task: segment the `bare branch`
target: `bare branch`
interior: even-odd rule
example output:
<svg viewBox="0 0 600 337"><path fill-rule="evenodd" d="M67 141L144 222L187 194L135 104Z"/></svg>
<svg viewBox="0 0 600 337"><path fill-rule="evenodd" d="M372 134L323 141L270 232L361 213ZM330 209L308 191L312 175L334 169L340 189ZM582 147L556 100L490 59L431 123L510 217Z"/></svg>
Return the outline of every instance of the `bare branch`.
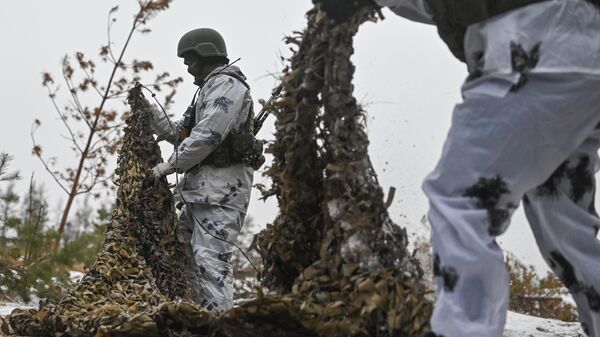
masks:
<svg viewBox="0 0 600 337"><path fill-rule="evenodd" d="M67 86L68 90L72 97L75 104L74 109L78 112L91 130L92 127L88 119L84 113L85 110L82 105L71 81L68 77L66 72L66 68L68 65L68 58L66 55L63 60L63 70L62 68L63 77Z"/></svg>
<svg viewBox="0 0 600 337"><path fill-rule="evenodd" d="M84 74L85 72L86 77L90 82L92 86L96 92L101 98L102 96L102 94L97 85L97 83L92 74L91 74L86 70L88 69L83 68Z"/></svg>
<svg viewBox="0 0 600 337"><path fill-rule="evenodd" d="M90 192L96 185L97 179L98 181L98 176L96 175L95 174L92 181L90 184L86 185L83 183L80 185L81 189L77 191L76 195L85 194ZM81 180L83 181L87 180L88 177L89 179L89 175L87 175L85 179Z"/></svg>
<svg viewBox="0 0 600 337"><path fill-rule="evenodd" d="M83 112L83 110L82 106L77 96L76 91L73 86L71 82L67 73L67 68L70 67L68 60L68 56L63 57L63 66L62 71L63 77L66 83L70 93L72 96L76 104L78 109Z"/></svg>
<svg viewBox="0 0 600 337"><path fill-rule="evenodd" d="M108 130L104 136L107 138L113 134L114 133L119 131L119 128L115 127L109 131ZM95 150L97 145L102 142L103 142L107 141L101 138L96 141L90 146L90 149ZM119 126L124 124L125 123L120 123Z"/></svg>
<svg viewBox="0 0 600 337"><path fill-rule="evenodd" d="M64 113L62 112L58 106L54 97L50 96L51 98L52 103L55 109L61 120L67 129L74 144L80 152L83 152L80 145L76 142L76 137L73 132L65 117ZM48 88L49 94L51 93L50 88Z"/></svg>
<svg viewBox="0 0 600 337"><path fill-rule="evenodd" d="M120 123L113 125L108 128L112 129L116 129L118 130L126 125L126 124L127 123L124 122Z"/></svg>
<svg viewBox="0 0 600 337"><path fill-rule="evenodd" d="M85 189L78 192L77 191L77 195L89 193L93 191L101 191L105 189L106 188L97 188L96 186L105 182L112 182L114 175L112 174L108 177L106 177L101 179L97 179L95 184L90 186Z"/></svg>
<svg viewBox="0 0 600 337"><path fill-rule="evenodd" d="M78 190L79 192L81 187L82 189L84 185L90 177L91 175L91 173L89 169L84 169L85 175L83 176L84 177L79 179L79 184L77 192Z"/></svg>
<svg viewBox="0 0 600 337"><path fill-rule="evenodd" d="M81 112L72 100L69 100L69 103L74 111L78 111L77 112L82 120L85 122L89 129L91 129L92 125L91 124L82 110Z"/></svg>
<svg viewBox="0 0 600 337"><path fill-rule="evenodd" d="M128 92L128 90L121 90L123 91L119 91L115 92L107 97L108 98L110 99L119 97L120 96L125 96ZM173 82L170 80L168 81L162 81L151 83L146 84L146 86L150 87L154 87L163 85L167 85Z"/></svg>
<svg viewBox="0 0 600 337"><path fill-rule="evenodd" d="M107 34L108 44L107 46L111 62L116 66L117 62L112 49L111 32L112 26L115 21L115 20L112 16L113 11L111 11L108 16L107 29Z"/></svg>
<svg viewBox="0 0 600 337"><path fill-rule="evenodd" d="M62 190L69 194L69 191L65 188L56 175L50 168L46 161L43 158L41 154L37 155L36 155L42 163L44 167L46 170L56 182ZM37 127L34 125L31 130L30 134L32 141L34 145L37 145L34 134Z"/></svg>
<svg viewBox="0 0 600 337"><path fill-rule="evenodd" d="M65 82L67 83L67 87L73 99L72 104L72 106L74 102L74 108L85 118L83 119L87 121L84 114L83 113L85 110L82 105L80 101L77 93L73 86L72 82L70 82L65 76Z"/></svg>

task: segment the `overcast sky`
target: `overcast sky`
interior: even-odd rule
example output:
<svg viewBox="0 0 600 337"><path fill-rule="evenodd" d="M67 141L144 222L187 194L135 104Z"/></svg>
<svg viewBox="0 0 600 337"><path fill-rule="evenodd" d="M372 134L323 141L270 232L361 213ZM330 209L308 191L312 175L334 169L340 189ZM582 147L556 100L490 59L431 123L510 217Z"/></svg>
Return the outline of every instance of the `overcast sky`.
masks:
<svg viewBox="0 0 600 337"><path fill-rule="evenodd" d="M355 62L357 69L355 81L356 98L367 105L371 156L385 192L391 185L397 188L396 197L390 211L395 222L420 235L427 235L421 220L427 211L427 202L419 187L423 178L435 165L448 129L453 105L460 101L460 86L466 74L465 66L453 58L439 38L433 27L409 22L385 10L386 18L383 22L365 24L357 36ZM0 12L0 40L2 44L2 61L0 65L0 96L3 120L0 124L0 150L14 155L13 168L18 168L26 178L34 171L38 181L43 182L51 199L51 207L55 209L67 198L52 181L37 159L31 156L30 128L35 118L41 119L44 127L39 136L46 153L68 160L67 143L58 136L65 131L60 126L45 89L41 87L41 73L47 71L59 76L61 60L65 54L79 51L96 56L100 46L106 43L107 11L119 3L118 21L112 34L116 49L120 46L137 5L137 0L116 1L96 0L20 0L6 3ZM243 58L238 64L249 78L255 101L261 98L267 99L276 83L268 74L280 72L282 67L279 56L289 54L282 40L287 33L304 28L305 22L304 13L311 5L310 0L230 0L208 1L175 0L170 10L160 14L150 22L151 34L135 37L125 57L151 60L157 70L184 77L173 112L179 114L183 112L195 89L176 53L177 41L182 34L194 28L211 27L221 32L227 43L231 59ZM507 234L500 238L501 245L525 261L545 271L546 267L536 247L530 230L519 209ZM273 220L277 212L275 201L265 203L258 201L259 193L255 190L249 212L256 222L264 224ZM272 140L272 117L258 136ZM163 157L168 158L173 148L163 145ZM93 98L88 104L97 105L98 98ZM103 84L108 76L97 76ZM26 182L22 182L19 188L24 189ZM261 180L257 172L256 183Z"/></svg>

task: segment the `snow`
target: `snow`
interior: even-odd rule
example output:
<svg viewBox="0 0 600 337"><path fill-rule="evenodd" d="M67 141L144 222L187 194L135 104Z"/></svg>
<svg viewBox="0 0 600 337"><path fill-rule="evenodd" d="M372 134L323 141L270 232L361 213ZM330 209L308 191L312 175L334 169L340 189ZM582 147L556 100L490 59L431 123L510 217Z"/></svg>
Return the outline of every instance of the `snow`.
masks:
<svg viewBox="0 0 600 337"><path fill-rule="evenodd" d="M579 323L569 323L560 321L529 316L512 312L509 312L504 334L504 337L581 337L585 336Z"/></svg>
<svg viewBox="0 0 600 337"><path fill-rule="evenodd" d="M30 303L16 302L6 302L0 301L0 317L3 317L11 313L14 309L18 308L23 309L37 308L40 298L35 295L35 289L33 288L31 289L32 293ZM80 281L84 274L79 271L69 271L69 278L71 282L76 283Z"/></svg>
<svg viewBox="0 0 600 337"><path fill-rule="evenodd" d="M84 274L83 272L79 271L69 271L69 278L71 282L76 283L80 281L83 278Z"/></svg>
<svg viewBox="0 0 600 337"><path fill-rule="evenodd" d="M27 305L23 303L7 302L0 302L0 316L3 317L11 313L14 309L18 308L23 309L35 308L35 306Z"/></svg>

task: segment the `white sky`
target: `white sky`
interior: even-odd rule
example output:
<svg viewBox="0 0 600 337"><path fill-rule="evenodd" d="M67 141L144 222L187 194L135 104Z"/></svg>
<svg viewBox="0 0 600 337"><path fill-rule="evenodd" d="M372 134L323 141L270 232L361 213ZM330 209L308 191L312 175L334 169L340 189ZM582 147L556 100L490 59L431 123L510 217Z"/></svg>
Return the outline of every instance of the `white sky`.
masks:
<svg viewBox="0 0 600 337"><path fill-rule="evenodd" d="M357 68L355 97L367 105L371 156L385 192L391 185L397 188L396 197L390 211L395 222L420 235L427 232L420 221L427 211L427 202L419 187L423 178L435 165L448 129L453 105L460 101L460 86L466 74L465 66L454 59L438 37L434 27L409 22L385 10L387 19L377 24L364 24L356 40L356 54L353 59ZM0 40L2 44L2 61L0 65L0 97L4 119L0 124L0 150L16 156L12 167L20 169L25 178L35 171L37 180L43 182L51 198L51 207L57 209L66 198L44 170L40 162L31 155L30 127L35 118L41 119L44 127L38 136L44 147L44 152L58 157L66 163L69 157L66 142L58 136L64 132L41 83L41 72L48 71L59 77L61 60L64 54L81 51L91 56L97 54L100 46L106 43L106 14L114 4L119 3L118 21L112 34L117 49L123 41L124 33L137 6L137 1L63 0L19 0L5 5L0 13ZM150 22L151 34L134 38L126 57L151 60L157 70L184 77L174 108L176 114L183 113L195 89L176 53L176 44L181 35L194 28L209 27L219 30L227 41L230 59L243 58L238 64L249 78L255 100L268 98L276 82L265 74L280 72L282 66L278 56L289 54L282 38L294 30L301 30L305 25L304 13L311 5L309 0L198 1L175 0L171 9L161 14ZM503 247L542 270L548 270L537 250L530 230L519 209L508 232L499 239ZM253 201L248 212L257 223L264 224L273 220L277 212L275 201ZM258 136L272 140L272 116ZM163 145L163 157L168 158L173 148ZM260 194L256 190L252 198L257 200ZM107 75L97 77L105 83ZM98 104L95 96L89 103ZM21 189L27 184L23 180ZM257 173L256 182L261 180Z"/></svg>

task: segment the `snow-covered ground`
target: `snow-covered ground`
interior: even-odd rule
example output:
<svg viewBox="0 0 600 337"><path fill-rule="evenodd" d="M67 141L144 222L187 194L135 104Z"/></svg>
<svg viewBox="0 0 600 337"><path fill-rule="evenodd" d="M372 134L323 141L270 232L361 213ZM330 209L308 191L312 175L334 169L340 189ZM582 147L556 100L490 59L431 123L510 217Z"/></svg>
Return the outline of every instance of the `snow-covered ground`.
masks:
<svg viewBox="0 0 600 337"><path fill-rule="evenodd" d="M578 323L568 323L560 321L529 316L517 313L509 312L507 323L505 329L504 337L581 337L585 336Z"/></svg>
<svg viewBox="0 0 600 337"><path fill-rule="evenodd" d="M14 309L19 308L23 309L30 308L34 308L34 306L29 305L21 303L4 302L0 302L0 317L3 317L11 313Z"/></svg>
<svg viewBox="0 0 600 337"><path fill-rule="evenodd" d="M504 337L581 337L585 336L580 328L580 325L575 323L569 323L553 320L540 318L509 312L508 319L504 335ZM16 308L30 308L30 306L18 303L0 303L0 316L4 316L8 314Z"/></svg>

